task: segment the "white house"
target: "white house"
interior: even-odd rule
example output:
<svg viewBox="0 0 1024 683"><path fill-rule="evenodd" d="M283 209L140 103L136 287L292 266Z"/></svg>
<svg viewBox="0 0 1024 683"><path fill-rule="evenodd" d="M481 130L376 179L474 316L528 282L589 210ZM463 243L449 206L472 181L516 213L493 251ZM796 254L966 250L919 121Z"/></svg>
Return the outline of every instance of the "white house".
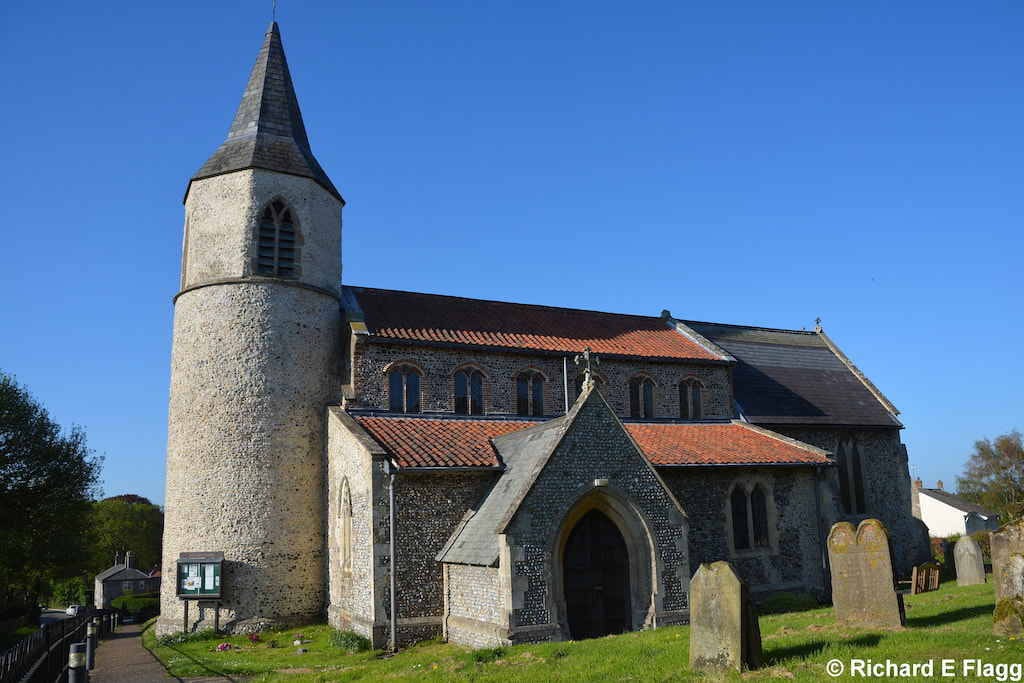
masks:
<svg viewBox="0 0 1024 683"><path fill-rule="evenodd" d="M914 506L915 512L928 528L929 536L935 538L945 538L955 535L969 535L979 531L995 531L999 526L999 515L979 505L967 501L945 490L941 481L937 481L937 489L922 488L921 478L914 480Z"/></svg>

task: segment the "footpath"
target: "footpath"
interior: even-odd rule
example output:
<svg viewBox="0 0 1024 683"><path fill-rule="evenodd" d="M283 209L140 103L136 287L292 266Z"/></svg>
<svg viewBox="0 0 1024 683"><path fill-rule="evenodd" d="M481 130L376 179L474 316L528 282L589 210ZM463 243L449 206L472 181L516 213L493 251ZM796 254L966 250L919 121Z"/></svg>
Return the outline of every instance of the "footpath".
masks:
<svg viewBox="0 0 1024 683"><path fill-rule="evenodd" d="M173 681L181 683L212 683L241 682L249 679L226 676L196 677L181 678L170 676L158 659L142 645L141 632L141 624L124 624L113 634L100 641L95 654L94 669L89 672L89 683L169 683Z"/></svg>

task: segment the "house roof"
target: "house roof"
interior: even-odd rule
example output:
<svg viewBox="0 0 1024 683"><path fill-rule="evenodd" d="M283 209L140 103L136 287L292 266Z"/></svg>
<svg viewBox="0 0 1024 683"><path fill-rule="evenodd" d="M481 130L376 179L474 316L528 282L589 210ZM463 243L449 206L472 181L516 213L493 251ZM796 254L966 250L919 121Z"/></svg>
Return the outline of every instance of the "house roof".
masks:
<svg viewBox="0 0 1024 683"><path fill-rule="evenodd" d="M133 567L126 567L123 565L115 565L96 576L96 580L101 581L118 581L148 579L152 577Z"/></svg>
<svg viewBox="0 0 1024 683"><path fill-rule="evenodd" d="M609 313L369 288L347 288L358 304L368 331L378 338L388 340L561 353L578 353L588 346L597 355L726 362L725 358L681 333L663 318Z"/></svg>
<svg viewBox="0 0 1024 683"><path fill-rule="evenodd" d="M820 329L815 332L782 330L687 321L684 325L723 349L738 361L734 368L734 398L744 417L755 424L786 424L901 427L896 409Z"/></svg>
<svg viewBox="0 0 1024 683"><path fill-rule="evenodd" d="M625 428L654 466L830 465L831 461L825 451L768 432L751 425L734 422L699 423L625 423ZM466 417L363 415L353 414L354 419L395 461L399 468L500 468L501 462L493 440L532 427L559 421L493 420Z"/></svg>
<svg viewBox="0 0 1024 683"><path fill-rule="evenodd" d="M974 514L986 518L998 517L999 515L977 504L968 501L942 489L934 489L920 488L920 493L960 511L966 514Z"/></svg>
<svg viewBox="0 0 1024 683"><path fill-rule="evenodd" d="M277 23L271 22L227 138L193 177L192 181L244 169L257 168L311 178L340 200L341 196L312 154L286 60Z"/></svg>

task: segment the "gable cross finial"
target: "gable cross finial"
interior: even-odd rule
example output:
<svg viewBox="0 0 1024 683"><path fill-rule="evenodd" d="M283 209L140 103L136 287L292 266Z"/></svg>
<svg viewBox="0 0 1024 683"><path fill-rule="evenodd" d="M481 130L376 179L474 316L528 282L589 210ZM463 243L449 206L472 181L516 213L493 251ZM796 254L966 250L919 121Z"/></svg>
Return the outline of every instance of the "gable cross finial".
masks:
<svg viewBox="0 0 1024 683"><path fill-rule="evenodd" d="M582 353L575 356L574 361L575 364L584 366L584 382L589 383L593 381L593 372L592 365L599 365L599 359L597 355L592 353L590 347L585 347Z"/></svg>

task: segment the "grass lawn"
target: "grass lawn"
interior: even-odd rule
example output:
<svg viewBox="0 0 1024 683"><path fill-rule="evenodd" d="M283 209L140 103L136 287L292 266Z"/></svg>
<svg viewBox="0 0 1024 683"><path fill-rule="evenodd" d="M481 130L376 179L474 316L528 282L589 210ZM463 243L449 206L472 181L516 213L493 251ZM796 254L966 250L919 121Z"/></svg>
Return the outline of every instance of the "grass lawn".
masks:
<svg viewBox="0 0 1024 683"><path fill-rule="evenodd" d="M875 631L848 629L836 624L831 608L761 617L760 624L766 668L727 676L697 674L688 667L689 627L673 627L577 642L552 643L473 651L439 642L416 645L384 659L379 651L347 654L327 644L331 628L319 624L302 628L304 654L292 643L298 631L261 634L259 643L251 644L244 636L222 637L170 646L158 645L149 627L143 639L175 676L197 676L217 674L250 675L253 681L288 681L295 683L330 681L566 681L638 681L649 682L690 680L737 681L789 679L800 681L837 680L825 673L829 660L839 660L845 668L841 680L850 680L849 671L855 660L871 660L872 664L932 665L932 678L943 679L943 660L949 661L946 680L1022 681L1023 641L994 637L992 625L993 584L959 588L949 580L937 591L906 597L907 628ZM928 671L919 669L916 676L875 676L882 680L924 680ZM240 646L226 651L214 651L221 641ZM992 666L987 675L977 675L972 666ZM269 639L277 639L279 647L267 648Z"/></svg>

